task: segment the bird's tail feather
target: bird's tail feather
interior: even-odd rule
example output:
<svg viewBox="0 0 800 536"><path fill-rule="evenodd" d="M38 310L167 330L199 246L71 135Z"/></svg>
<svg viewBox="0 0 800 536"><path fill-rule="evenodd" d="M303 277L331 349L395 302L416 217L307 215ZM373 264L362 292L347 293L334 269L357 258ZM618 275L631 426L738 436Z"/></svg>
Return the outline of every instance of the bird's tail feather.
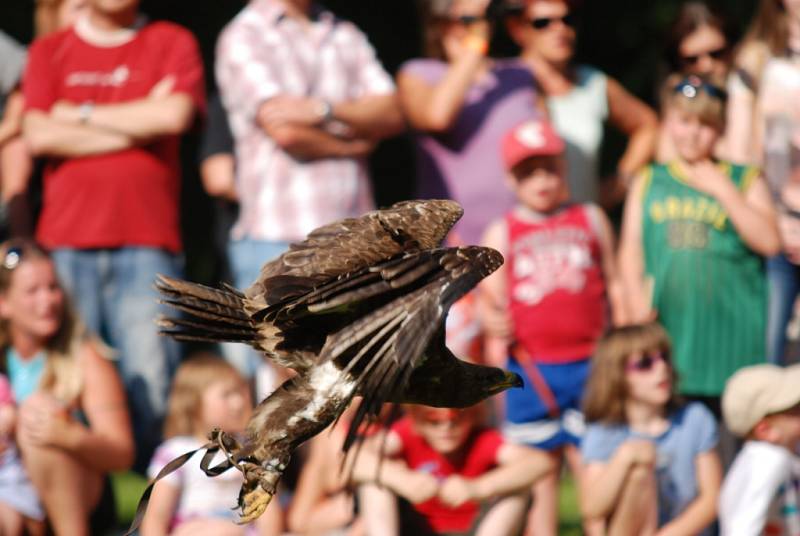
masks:
<svg viewBox="0 0 800 536"><path fill-rule="evenodd" d="M244 295L231 287L227 286L222 290L161 275L157 275L155 286L162 296L160 303L169 305L186 314L186 318L170 317L162 317L157 320L161 333L185 341L217 342L222 341L252 343L258 339L258 332L251 318L244 310Z"/></svg>

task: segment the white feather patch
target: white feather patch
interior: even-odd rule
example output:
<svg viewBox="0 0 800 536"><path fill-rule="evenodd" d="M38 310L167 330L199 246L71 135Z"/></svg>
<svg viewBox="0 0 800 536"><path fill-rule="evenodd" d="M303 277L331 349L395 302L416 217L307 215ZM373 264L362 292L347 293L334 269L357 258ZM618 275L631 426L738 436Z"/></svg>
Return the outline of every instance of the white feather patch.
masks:
<svg viewBox="0 0 800 536"><path fill-rule="evenodd" d="M320 413L324 407L332 399L344 400L349 397L355 387L355 383L351 381L342 381L342 372L332 362L328 361L311 369L308 381L314 392L314 396L310 403L294 415L288 421L288 425L293 426L303 419L316 422Z"/></svg>

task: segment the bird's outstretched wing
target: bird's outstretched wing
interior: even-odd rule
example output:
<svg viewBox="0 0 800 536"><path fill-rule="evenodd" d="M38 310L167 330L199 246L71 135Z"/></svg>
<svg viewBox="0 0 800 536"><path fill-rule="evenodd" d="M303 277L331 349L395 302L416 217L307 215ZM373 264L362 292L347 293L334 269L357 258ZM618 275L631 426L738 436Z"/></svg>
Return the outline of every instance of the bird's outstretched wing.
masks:
<svg viewBox="0 0 800 536"><path fill-rule="evenodd" d="M362 301L372 296L387 292L386 288L403 283L399 288L407 289L392 300L328 337L320 355L320 361L331 360L356 379L356 391L363 399L352 422L346 447L350 446L360 425L368 415L377 414L382 404L402 392L413 370L425 359L424 352L434 334L440 329L451 305L502 264L502 256L494 249L472 246L459 248L448 248L416 253L373 267L371 272L381 276L379 280L349 288L344 288L328 297L324 307L339 307L352 300ZM405 264L405 270L397 272L397 267ZM408 292L407 285L413 285L414 290Z"/></svg>
<svg viewBox="0 0 800 536"><path fill-rule="evenodd" d="M276 259L263 265L259 278L245 292L254 310L303 294L329 280L344 274L351 273L396 256L404 252L435 248L439 246L451 228L464 212L458 203L447 200L418 200L400 202L388 208L371 212L360 217L341 220L321 227L311 232L304 241L291 245L289 250Z"/></svg>

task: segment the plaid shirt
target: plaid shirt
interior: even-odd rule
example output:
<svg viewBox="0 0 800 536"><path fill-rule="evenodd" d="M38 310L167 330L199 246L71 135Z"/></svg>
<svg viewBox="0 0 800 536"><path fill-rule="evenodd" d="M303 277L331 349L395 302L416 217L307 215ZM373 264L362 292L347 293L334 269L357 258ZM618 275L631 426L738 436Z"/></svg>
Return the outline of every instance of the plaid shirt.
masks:
<svg viewBox="0 0 800 536"><path fill-rule="evenodd" d="M285 14L285 7L273 0L254 0L237 15L222 32L217 47L216 76L235 140L240 216L231 233L234 239L248 238L272 241L287 241L301 239L312 229L340 218L358 215L374 207L364 159L321 159L313 161L298 161L278 147L257 124L256 117L260 104L280 94L318 97L333 103L357 99L369 95L391 94L395 89L392 80L377 60L373 49L361 31L352 24L335 18L333 14L314 6L309 29Z"/></svg>

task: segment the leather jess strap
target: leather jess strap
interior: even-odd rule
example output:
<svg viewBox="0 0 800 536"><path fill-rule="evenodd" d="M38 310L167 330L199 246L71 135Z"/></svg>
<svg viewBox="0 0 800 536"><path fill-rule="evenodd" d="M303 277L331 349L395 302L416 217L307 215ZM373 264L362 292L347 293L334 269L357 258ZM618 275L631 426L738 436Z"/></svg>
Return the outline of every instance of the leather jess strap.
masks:
<svg viewBox="0 0 800 536"><path fill-rule="evenodd" d="M534 390L547 409L551 418L558 418L561 412L555 395L542 374L525 348L521 344L517 343L512 345L511 350L511 354L522 367Z"/></svg>
<svg viewBox="0 0 800 536"><path fill-rule="evenodd" d="M186 463L198 452L205 449L206 451L199 466L207 476L212 477L218 476L237 464L242 457L241 448L236 439L218 428L209 433L209 442L196 449L187 452L175 458L165 465L147 487L141 497L133 520L125 536L133 534L140 526L146 512L150 497L156 483L181 467ZM226 460L212 467L210 465L214 457L221 450L226 456ZM231 453L239 453L234 458Z"/></svg>

